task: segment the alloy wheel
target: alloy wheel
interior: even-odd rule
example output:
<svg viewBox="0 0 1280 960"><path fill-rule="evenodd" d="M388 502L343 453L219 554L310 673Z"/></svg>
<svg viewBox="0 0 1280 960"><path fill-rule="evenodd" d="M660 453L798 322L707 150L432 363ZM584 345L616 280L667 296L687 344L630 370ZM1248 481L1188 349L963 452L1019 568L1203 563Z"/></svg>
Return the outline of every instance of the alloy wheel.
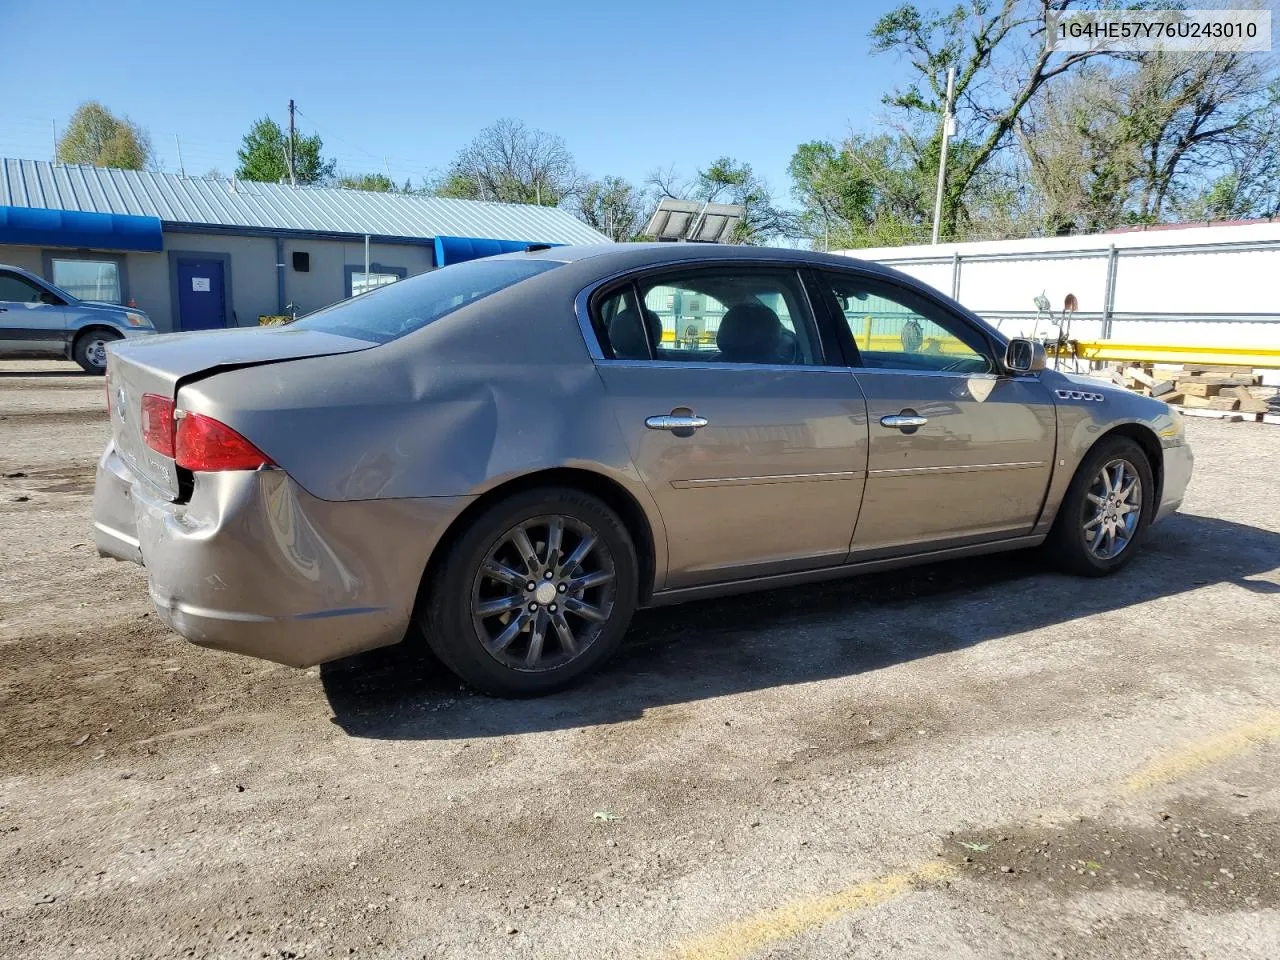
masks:
<svg viewBox="0 0 1280 960"><path fill-rule="evenodd" d="M580 657L595 642L610 619L618 589L614 560L602 537L588 524L572 516L552 515L525 520L503 534L485 556L474 578L471 602L472 622L485 652L507 667L527 673L555 670Z"/></svg>
<svg viewBox="0 0 1280 960"><path fill-rule="evenodd" d="M1142 510L1142 482L1136 469L1127 459L1119 458L1107 462L1094 479L1086 495L1086 507L1082 530L1087 548L1094 557L1101 560L1111 560L1120 555L1129 545L1138 529Z"/></svg>

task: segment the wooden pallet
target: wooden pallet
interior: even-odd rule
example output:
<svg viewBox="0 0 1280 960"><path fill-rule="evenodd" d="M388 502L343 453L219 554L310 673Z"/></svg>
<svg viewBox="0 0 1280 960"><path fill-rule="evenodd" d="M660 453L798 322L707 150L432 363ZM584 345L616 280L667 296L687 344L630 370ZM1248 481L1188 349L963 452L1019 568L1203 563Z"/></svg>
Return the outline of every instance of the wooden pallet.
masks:
<svg viewBox="0 0 1280 960"><path fill-rule="evenodd" d="M1261 386L1261 377L1250 368L1226 365L1184 364L1180 371L1156 373L1152 364L1120 365L1111 371L1111 380L1118 385L1160 399L1187 414L1231 421L1270 422L1279 419L1267 399L1267 395L1275 396L1275 390Z"/></svg>

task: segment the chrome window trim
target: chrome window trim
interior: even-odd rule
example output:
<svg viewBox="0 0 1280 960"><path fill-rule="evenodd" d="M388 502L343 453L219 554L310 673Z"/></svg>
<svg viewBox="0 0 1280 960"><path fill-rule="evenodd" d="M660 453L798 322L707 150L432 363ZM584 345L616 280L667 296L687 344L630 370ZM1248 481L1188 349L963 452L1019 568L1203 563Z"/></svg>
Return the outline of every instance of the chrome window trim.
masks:
<svg viewBox="0 0 1280 960"><path fill-rule="evenodd" d="M820 366L796 364L769 364L708 361L642 360L602 358L596 360L597 365L605 367L619 366L633 368L684 369L738 371L806 372L835 373L850 376L853 372L852 368L841 366Z"/></svg>
<svg viewBox="0 0 1280 960"><path fill-rule="evenodd" d="M968 380L978 379L994 381L1040 382L1040 378L1035 374L1014 375L1005 373L984 372L980 373L965 373L960 371L928 370L914 368L860 367L847 368L858 378L864 375L925 376L934 377L938 376Z"/></svg>

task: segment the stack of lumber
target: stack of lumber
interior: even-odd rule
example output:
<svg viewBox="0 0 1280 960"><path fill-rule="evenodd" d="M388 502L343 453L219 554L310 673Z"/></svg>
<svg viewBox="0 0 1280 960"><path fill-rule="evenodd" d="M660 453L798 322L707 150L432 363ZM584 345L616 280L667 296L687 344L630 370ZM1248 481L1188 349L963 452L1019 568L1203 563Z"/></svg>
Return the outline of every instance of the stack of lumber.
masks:
<svg viewBox="0 0 1280 960"><path fill-rule="evenodd" d="M1250 415L1267 414L1270 408L1265 396L1274 390L1260 386L1263 379L1248 367L1186 364L1180 369L1155 372L1151 364L1118 366L1112 371L1111 378L1113 382L1149 396L1155 396L1167 403L1185 408L1224 412L1237 412Z"/></svg>

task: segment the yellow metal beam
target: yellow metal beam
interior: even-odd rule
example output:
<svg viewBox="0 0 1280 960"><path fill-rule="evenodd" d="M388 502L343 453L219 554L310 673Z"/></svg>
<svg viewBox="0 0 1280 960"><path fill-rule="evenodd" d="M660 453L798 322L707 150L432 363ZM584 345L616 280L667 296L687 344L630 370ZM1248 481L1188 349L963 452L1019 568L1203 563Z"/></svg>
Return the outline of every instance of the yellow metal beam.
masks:
<svg viewBox="0 0 1280 960"><path fill-rule="evenodd" d="M1241 366L1260 368L1280 368L1280 348L1252 347L1227 347L1196 345L1140 344L1102 340L1098 341L1071 341L1075 348L1075 356L1084 359L1104 361L1123 361Z"/></svg>

